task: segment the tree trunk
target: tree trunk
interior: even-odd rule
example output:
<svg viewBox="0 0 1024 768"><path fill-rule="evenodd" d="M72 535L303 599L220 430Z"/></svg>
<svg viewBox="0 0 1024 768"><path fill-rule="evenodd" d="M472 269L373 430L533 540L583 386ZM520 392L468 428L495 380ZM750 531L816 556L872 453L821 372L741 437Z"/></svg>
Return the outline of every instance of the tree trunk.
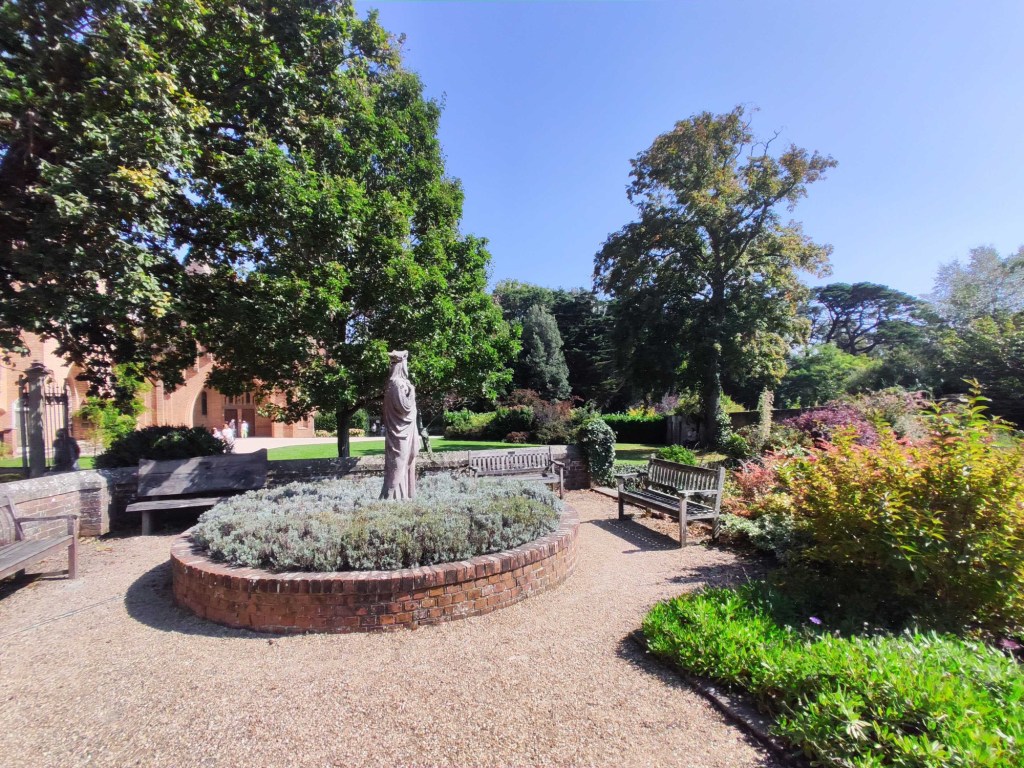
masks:
<svg viewBox="0 0 1024 768"><path fill-rule="evenodd" d="M702 419L701 430L702 434L701 439L706 446L713 448L719 447L723 437L720 433L719 415L721 410L722 387L721 382L721 338L725 320L725 287L723 281L715 281L712 286L711 305L711 321L707 330L707 349L702 361L705 367L703 372L701 390Z"/></svg>
<svg viewBox="0 0 1024 768"><path fill-rule="evenodd" d="M338 408L335 413L337 424L337 439L338 457L347 458L350 456L350 443L349 426L351 422L351 417L354 411Z"/></svg>
<svg viewBox="0 0 1024 768"><path fill-rule="evenodd" d="M717 344L711 344L706 359L706 368L703 375L701 391L702 416L701 433L701 440L707 447L716 448L720 445L721 437L719 427L719 413L721 409L721 398L722 392L721 379L719 371L720 359L720 350Z"/></svg>

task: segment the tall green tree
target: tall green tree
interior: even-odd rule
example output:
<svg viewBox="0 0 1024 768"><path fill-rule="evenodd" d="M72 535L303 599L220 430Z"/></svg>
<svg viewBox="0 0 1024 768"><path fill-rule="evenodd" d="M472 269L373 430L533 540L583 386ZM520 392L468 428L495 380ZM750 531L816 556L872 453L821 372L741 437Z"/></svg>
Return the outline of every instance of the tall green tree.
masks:
<svg viewBox="0 0 1024 768"><path fill-rule="evenodd" d="M927 304L920 299L888 286L866 282L853 283L834 283L812 289L812 298L807 310L812 322L812 339L823 344L833 344L840 350L849 354L867 354L909 342L919 334L921 327L927 320Z"/></svg>
<svg viewBox="0 0 1024 768"><path fill-rule="evenodd" d="M184 178L196 157L195 130L209 119L206 107L175 78L175 63L165 56L166 33L174 23L186 34L198 34L192 2L9 0L0 5L0 348L19 349L21 333L33 332L58 343L59 352L84 367L94 384L112 386L117 365L134 365L173 384L180 382L182 369L194 361L197 347L179 313L187 276L175 254L172 209L185 192Z"/></svg>
<svg viewBox="0 0 1024 768"><path fill-rule="evenodd" d="M386 373L388 348L409 348L413 375L427 401L453 391L487 396L506 383L516 342L485 289L486 243L458 232L463 195L458 182L445 175L437 134L439 106L424 97L418 77L402 68L400 44L371 17L358 19L350 0L230 0L178 1L13 0L0 6L0 332L0 347L13 348L26 330L59 340L61 352L83 365L98 383L111 382L115 365L135 362L173 388L201 344L217 359L211 383L230 394L250 389L287 396L274 415L293 420L316 410L337 412L341 426L359 406L378 397ZM340 451L347 452L347 430L342 427Z"/></svg>
<svg viewBox="0 0 1024 768"><path fill-rule="evenodd" d="M569 383L569 372L563 351L563 342L554 316L540 305L536 304L527 309L522 328L522 351L517 364L517 379L522 381L526 388L535 390L543 397L550 400L560 400L569 397L571 390Z"/></svg>
<svg viewBox="0 0 1024 768"><path fill-rule="evenodd" d="M440 107L424 97L418 76L402 68L399 44L371 17L357 20L349 2L286 0L268 11L262 4L213 3L201 38L182 35L178 41L182 60L195 63L183 76L195 83L212 115L204 149L189 180L188 206L182 210L182 244L188 248L188 262L203 266L194 273L190 320L216 361L211 383L229 394L253 386L265 407L287 421L321 410L337 414L340 455L348 455L348 420L360 407L379 400L387 374L387 349L409 349L411 375L423 399L437 399L450 392L492 397L507 380L516 342L486 290L486 241L459 234L463 195L459 183L446 175L437 135ZM285 404L275 409L266 404L269 392L284 392Z"/></svg>
<svg viewBox="0 0 1024 768"><path fill-rule="evenodd" d="M1002 258L994 248L985 246L971 249L966 265L956 260L939 268L933 291L929 298L942 318L953 325L967 325L972 320L983 317L1004 317L1024 311L1024 245L1011 255Z"/></svg>
<svg viewBox="0 0 1024 768"><path fill-rule="evenodd" d="M792 208L835 162L832 158L792 146L777 156L770 153L772 140L756 141L741 106L724 115L703 113L677 123L633 161L629 194L639 218L608 238L595 260L595 285L616 299L617 337L632 344L625 353L640 354L662 383L674 380L700 388L703 440L714 445L721 437L720 401L724 372L740 379L776 383L785 372L785 359L792 342L807 335L808 322L798 314L806 292L797 275L802 271L823 274L830 248L813 243L796 223L783 224L780 208Z"/></svg>
<svg viewBox="0 0 1024 768"><path fill-rule="evenodd" d="M569 382L573 395L587 402L592 402L603 407L613 398L620 386L613 367L610 343L611 315L608 310L608 302L597 296L595 292L583 289L561 290L556 290L551 311L556 320L562 338L564 355L569 374Z"/></svg>

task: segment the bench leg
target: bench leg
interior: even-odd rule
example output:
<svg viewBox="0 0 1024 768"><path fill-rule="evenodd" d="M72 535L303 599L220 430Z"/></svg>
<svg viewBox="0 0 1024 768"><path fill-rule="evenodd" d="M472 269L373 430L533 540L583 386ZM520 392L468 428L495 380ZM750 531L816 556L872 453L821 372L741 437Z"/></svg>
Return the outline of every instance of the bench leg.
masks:
<svg viewBox="0 0 1024 768"><path fill-rule="evenodd" d="M623 489L620 484L617 495L618 505L618 520L625 520L623 495Z"/></svg>
<svg viewBox="0 0 1024 768"><path fill-rule="evenodd" d="M69 578L73 580L78 578L77 548L78 544L77 539L73 539L68 548L68 568Z"/></svg>
<svg viewBox="0 0 1024 768"><path fill-rule="evenodd" d="M686 547L687 542L687 515L688 497L681 497L679 504L680 548Z"/></svg>
<svg viewBox="0 0 1024 768"><path fill-rule="evenodd" d="M141 531L142 535L152 535L152 524L151 511L141 511Z"/></svg>

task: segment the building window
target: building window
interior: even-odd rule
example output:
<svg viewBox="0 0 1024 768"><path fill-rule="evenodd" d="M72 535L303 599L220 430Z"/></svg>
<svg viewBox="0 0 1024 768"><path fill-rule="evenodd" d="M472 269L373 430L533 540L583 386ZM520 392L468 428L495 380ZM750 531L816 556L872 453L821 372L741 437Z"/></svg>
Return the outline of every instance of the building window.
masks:
<svg viewBox="0 0 1024 768"><path fill-rule="evenodd" d="M202 391L200 398L201 413L204 417L208 415L208 397L206 391Z"/></svg>
<svg viewBox="0 0 1024 768"><path fill-rule="evenodd" d="M247 392L245 395L245 401L246 405L251 404L252 400L251 397L251 393Z"/></svg>

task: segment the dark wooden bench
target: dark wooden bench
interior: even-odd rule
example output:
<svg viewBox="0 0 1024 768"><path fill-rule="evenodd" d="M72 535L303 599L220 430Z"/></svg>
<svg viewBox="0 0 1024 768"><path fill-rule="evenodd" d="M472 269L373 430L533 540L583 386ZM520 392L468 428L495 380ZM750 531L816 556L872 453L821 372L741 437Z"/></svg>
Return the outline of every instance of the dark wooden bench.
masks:
<svg viewBox="0 0 1024 768"><path fill-rule="evenodd" d="M717 540L720 527L720 511L725 475L725 468L711 469L651 458L646 469L633 473L616 474L618 497L618 519L625 519L624 504L628 503L678 518L680 531L680 547L687 544L687 523L695 521L712 521L712 537ZM638 488L627 488L625 480L633 478L637 480ZM693 501L694 496L704 497L704 502Z"/></svg>
<svg viewBox="0 0 1024 768"><path fill-rule="evenodd" d="M152 534L153 513L175 510L206 510L230 496L265 487L268 468L267 450L263 449L254 453L199 457L185 460L161 461L143 460L139 461L137 500L126 507L127 512L141 512L142 535Z"/></svg>
<svg viewBox="0 0 1024 768"><path fill-rule="evenodd" d="M68 574L71 579L77 579L77 548L78 516L73 514L38 517L19 517L14 502L7 496L1 496L0 501L0 579L24 570L26 566L64 549L68 549ZM65 521L67 525L66 532L48 535L44 537L25 539L23 525L33 523L51 522L49 521Z"/></svg>
<svg viewBox="0 0 1024 768"><path fill-rule="evenodd" d="M516 479L543 482L549 485L557 485L559 496L564 498L564 463L554 460L551 446L540 448L529 448L487 451L473 451L468 453L469 466L475 477L512 477Z"/></svg>

